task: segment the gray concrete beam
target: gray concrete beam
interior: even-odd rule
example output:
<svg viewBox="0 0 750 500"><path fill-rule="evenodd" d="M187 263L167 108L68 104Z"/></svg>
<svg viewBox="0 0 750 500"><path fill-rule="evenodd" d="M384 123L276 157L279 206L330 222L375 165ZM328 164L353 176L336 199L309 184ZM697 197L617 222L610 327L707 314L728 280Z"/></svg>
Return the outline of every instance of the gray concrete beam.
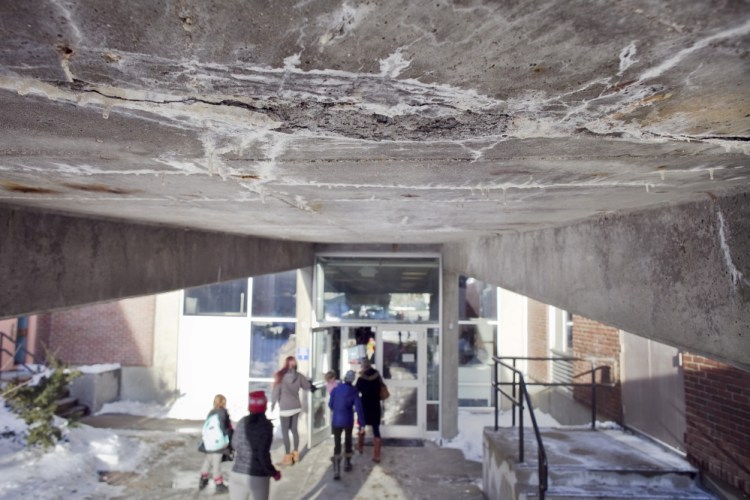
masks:
<svg viewBox="0 0 750 500"><path fill-rule="evenodd" d="M249 276L278 272L313 265L313 244L274 240L229 234L79 217L0 206L0 230L3 234L0 256L0 318L35 313L90 303L161 292Z"/></svg>
<svg viewBox="0 0 750 500"><path fill-rule="evenodd" d="M745 368L750 370L750 193L736 196L622 215L608 216L566 227L483 238L471 243L445 245L443 262L446 270L472 276L570 311L642 336Z"/></svg>

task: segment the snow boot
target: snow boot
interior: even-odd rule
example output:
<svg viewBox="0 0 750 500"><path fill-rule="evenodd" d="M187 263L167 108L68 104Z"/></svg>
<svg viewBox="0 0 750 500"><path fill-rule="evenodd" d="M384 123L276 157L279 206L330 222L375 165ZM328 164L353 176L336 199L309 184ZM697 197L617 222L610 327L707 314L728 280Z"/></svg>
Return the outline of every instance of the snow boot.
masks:
<svg viewBox="0 0 750 500"><path fill-rule="evenodd" d="M229 490L227 486L223 483L217 483L216 486L215 490L215 494L225 494L229 492Z"/></svg>
<svg viewBox="0 0 750 500"><path fill-rule="evenodd" d="M348 472L352 470L351 455L350 453L345 454L344 471Z"/></svg>
<svg viewBox="0 0 750 500"><path fill-rule="evenodd" d="M340 474L341 462L341 455L337 455L331 458L333 465L333 470L334 474L333 479L335 480L339 480L341 476Z"/></svg>
<svg viewBox="0 0 750 500"><path fill-rule="evenodd" d="M381 459L381 454L382 440L380 437L377 437L373 438L373 456L372 460L377 463L379 463Z"/></svg>
<svg viewBox="0 0 750 500"><path fill-rule="evenodd" d="M300 455L299 451L295 450L292 453L292 457L293 463L298 463L300 460Z"/></svg>
<svg viewBox="0 0 750 500"><path fill-rule="evenodd" d="M200 479L199 480L199 491L204 489L208 486L209 479L208 475L201 475Z"/></svg>
<svg viewBox="0 0 750 500"><path fill-rule="evenodd" d="M281 464L283 466L293 465L294 463L294 458L292 453L284 454Z"/></svg>

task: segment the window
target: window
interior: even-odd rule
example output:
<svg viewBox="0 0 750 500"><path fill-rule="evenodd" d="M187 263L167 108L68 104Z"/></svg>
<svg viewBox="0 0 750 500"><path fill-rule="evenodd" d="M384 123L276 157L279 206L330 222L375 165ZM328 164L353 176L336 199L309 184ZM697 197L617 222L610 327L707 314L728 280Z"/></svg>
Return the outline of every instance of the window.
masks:
<svg viewBox="0 0 750 500"><path fill-rule="evenodd" d="M253 277L252 315L255 317L296 317L296 271L291 271L287 272Z"/></svg>
<svg viewBox="0 0 750 500"><path fill-rule="evenodd" d="M290 355L295 355L295 323L253 322L251 328L251 349L250 378L270 378L281 366L283 359Z"/></svg>
<svg viewBox="0 0 750 500"><path fill-rule="evenodd" d="M491 376L492 356L496 354L497 322L497 287L470 277L460 276L459 281L459 328L458 351L459 360L458 381L458 392L459 406L488 406L492 403Z"/></svg>
<svg viewBox="0 0 750 500"><path fill-rule="evenodd" d="M186 289L184 295L184 316L207 316L214 315L237 316L245 316L247 309L247 278L204 286Z"/></svg>
<svg viewBox="0 0 750 500"><path fill-rule="evenodd" d="M319 321L355 321L400 322L437 322L439 311L439 260L435 258L371 258L349 257L318 257L316 269L316 281L318 289L316 296L316 314Z"/></svg>

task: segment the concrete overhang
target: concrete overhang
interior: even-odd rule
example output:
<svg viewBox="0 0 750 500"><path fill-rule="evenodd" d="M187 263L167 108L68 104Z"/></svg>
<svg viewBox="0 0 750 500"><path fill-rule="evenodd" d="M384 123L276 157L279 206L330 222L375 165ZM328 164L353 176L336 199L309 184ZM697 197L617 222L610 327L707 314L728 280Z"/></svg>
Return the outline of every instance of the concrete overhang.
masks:
<svg viewBox="0 0 750 500"><path fill-rule="evenodd" d="M639 212L739 199L750 190L750 8L746 2L566 2L361 2L322 1L118 2L48 0L0 3L0 202L7 207L264 239L331 244L471 244L482 239L558 229ZM742 242L748 226L742 222L726 230Z"/></svg>

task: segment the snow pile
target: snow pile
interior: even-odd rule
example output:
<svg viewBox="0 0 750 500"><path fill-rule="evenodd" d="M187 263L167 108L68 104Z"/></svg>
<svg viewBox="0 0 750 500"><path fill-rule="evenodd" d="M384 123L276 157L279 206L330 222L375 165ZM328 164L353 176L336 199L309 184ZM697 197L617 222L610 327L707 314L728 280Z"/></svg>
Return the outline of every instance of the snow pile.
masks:
<svg viewBox="0 0 750 500"><path fill-rule="evenodd" d="M122 488L110 486L99 480L99 471L133 471L152 451L149 446L136 440L119 436L108 430L92 428L84 425L74 428L67 428L64 423L58 425L63 427L64 439L45 453L42 449L26 449L23 435L26 424L6 408L4 400L0 399L0 498L8 500L76 498L109 498L122 494Z"/></svg>
<svg viewBox="0 0 750 500"><path fill-rule="evenodd" d="M166 418L169 413L169 409L160 404L154 403L145 403L134 401L117 401L104 404L96 415L113 414L124 414L154 418Z"/></svg>
<svg viewBox="0 0 750 500"><path fill-rule="evenodd" d="M459 409L458 418L459 434L451 440L442 442L443 447L458 449L462 450L466 460L483 462L483 432L485 427L494 427L494 409L479 409L473 410ZM537 424L541 427L561 427L558 421L546 413L536 409L534 412L537 420ZM497 424L501 427L510 427L512 423L512 411L500 411ZM532 423L529 417L525 416L524 427L531 427Z"/></svg>
<svg viewBox="0 0 750 500"><path fill-rule="evenodd" d="M116 370L121 368L121 364L117 363L115 364L102 364L90 365L78 366L76 369L80 371L83 374L96 374Z"/></svg>

